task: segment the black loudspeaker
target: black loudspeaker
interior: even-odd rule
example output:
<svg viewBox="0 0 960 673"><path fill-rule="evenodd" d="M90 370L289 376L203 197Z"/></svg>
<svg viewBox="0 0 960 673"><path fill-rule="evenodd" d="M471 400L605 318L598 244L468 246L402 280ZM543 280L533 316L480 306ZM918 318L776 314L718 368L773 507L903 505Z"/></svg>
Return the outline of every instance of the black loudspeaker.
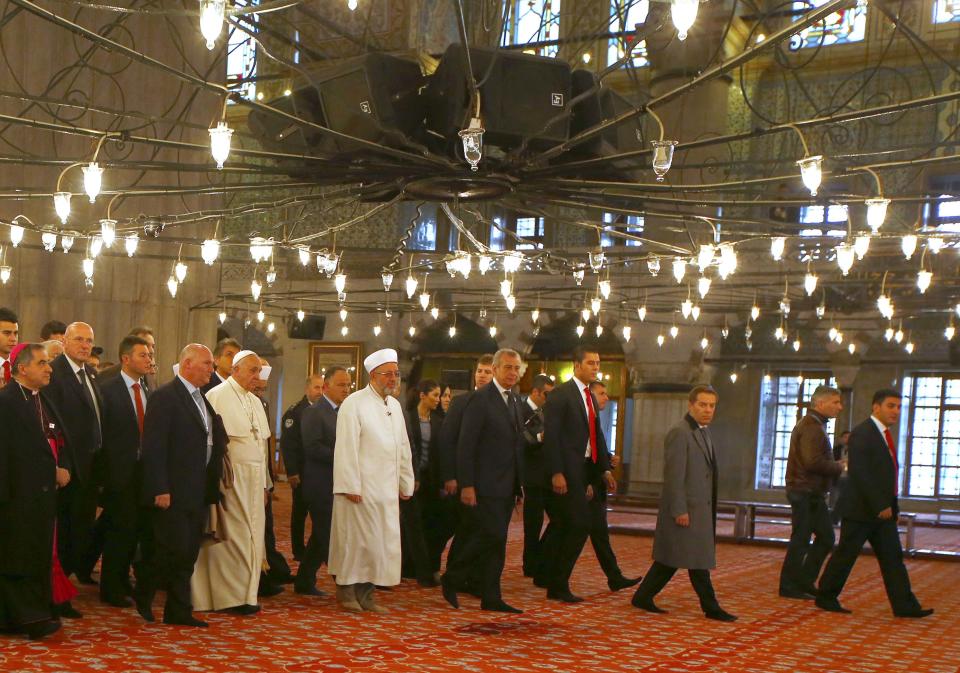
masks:
<svg viewBox="0 0 960 673"><path fill-rule="evenodd" d="M324 335L326 318L322 315L306 315L303 321L293 320L290 324L288 330L288 337L294 339L322 340Z"/></svg>
<svg viewBox="0 0 960 673"><path fill-rule="evenodd" d="M570 125L571 70L569 64L557 59L526 54L516 51L470 48L470 54L473 76L479 86L485 145L508 150L518 146L524 137L531 137L530 148L545 149L563 142L569 137ZM427 103L426 114L428 130L448 143L459 143L458 132L466 127L473 112L464 50L459 43L448 47L437 70L431 78L424 94ZM545 128L546 123L561 114L561 119Z"/></svg>
<svg viewBox="0 0 960 673"><path fill-rule="evenodd" d="M405 147L405 138L421 135L424 112L419 93L423 80L419 64L380 53L371 53L346 60L335 66L307 71L308 77L298 76L291 94L270 101L268 105L345 134L394 147ZM355 143L334 139L328 134L296 124L269 112L253 111L249 116L249 127L266 148L275 151L333 156L362 149Z"/></svg>
<svg viewBox="0 0 960 673"><path fill-rule="evenodd" d="M645 149L640 123L642 117L638 116L608 129L571 149L556 163L615 155L621 153ZM576 135L635 108L625 97L607 87L602 86L572 107L570 136ZM647 164L641 159L632 159L609 162L599 169L595 168L590 173L614 174L623 178L638 179ZM572 73L572 91L574 98L598 86L598 79L595 73L580 69Z"/></svg>

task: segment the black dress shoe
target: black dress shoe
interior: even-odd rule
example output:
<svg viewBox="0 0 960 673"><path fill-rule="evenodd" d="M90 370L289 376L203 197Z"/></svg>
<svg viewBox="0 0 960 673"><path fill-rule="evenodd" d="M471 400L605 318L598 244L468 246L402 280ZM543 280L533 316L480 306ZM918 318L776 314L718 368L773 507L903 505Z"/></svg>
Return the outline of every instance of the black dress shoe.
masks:
<svg viewBox="0 0 960 673"><path fill-rule="evenodd" d="M431 577L427 578L417 580L418 585L422 587L431 588L435 587L440 586L440 583L436 581Z"/></svg>
<svg viewBox="0 0 960 673"><path fill-rule="evenodd" d="M100 595L100 602L114 607L125 608L133 606L134 602L125 596L106 596Z"/></svg>
<svg viewBox="0 0 960 673"><path fill-rule="evenodd" d="M638 599L635 595L631 600L631 604L635 607L651 613L662 614L667 614L667 611L660 608L651 600Z"/></svg>
<svg viewBox="0 0 960 673"><path fill-rule="evenodd" d="M170 618L164 617L163 623L169 625L174 625L194 627L205 628L209 627L208 623L190 616L186 618Z"/></svg>
<svg viewBox="0 0 960 673"><path fill-rule="evenodd" d="M488 603L481 603L481 610L501 612L512 614L522 614L523 611L508 604L501 600Z"/></svg>
<svg viewBox="0 0 960 673"><path fill-rule="evenodd" d="M243 616L249 616L260 612L261 608L259 605L251 605L246 604L238 606L225 609L220 612L240 615Z"/></svg>
<svg viewBox="0 0 960 673"><path fill-rule="evenodd" d="M295 588L294 591L296 594L303 595L319 597L324 597L328 595L327 593L314 587L307 588Z"/></svg>
<svg viewBox="0 0 960 673"><path fill-rule="evenodd" d="M539 577L535 576L533 580L534 586L544 589L549 589L549 583L546 579Z"/></svg>
<svg viewBox="0 0 960 673"><path fill-rule="evenodd" d="M57 632L61 627L61 621L54 619L30 623L24 626L23 630L29 640L38 640Z"/></svg>
<svg viewBox="0 0 960 673"><path fill-rule="evenodd" d="M69 601L54 606L54 613L62 618L78 619L83 617L82 613L75 609Z"/></svg>
<svg viewBox="0 0 960 673"><path fill-rule="evenodd" d="M83 585L98 585L97 581L93 579L89 573L83 574L74 574L78 582Z"/></svg>
<svg viewBox="0 0 960 673"><path fill-rule="evenodd" d="M459 603L457 593L452 584L445 575L441 579L442 594L444 598L453 608L458 609L459 607Z"/></svg>
<svg viewBox="0 0 960 673"><path fill-rule="evenodd" d="M706 618L723 622L732 622L737 621L737 617L721 609L705 613Z"/></svg>
<svg viewBox="0 0 960 673"><path fill-rule="evenodd" d="M134 594L134 604L139 615L147 622L151 623L155 622L155 617L152 610L152 596L148 597L142 594Z"/></svg>
<svg viewBox="0 0 960 673"><path fill-rule="evenodd" d="M917 607L911 610L894 612L895 617L904 618L924 618L934 613L934 609L930 608L923 608Z"/></svg>
<svg viewBox="0 0 960 673"><path fill-rule="evenodd" d="M271 583L265 582L261 582L258 588L258 596L265 597L272 597L284 592L284 587Z"/></svg>
<svg viewBox="0 0 960 673"><path fill-rule="evenodd" d="M826 611L837 613L852 614L852 611L843 607L836 599L832 599L820 597L815 598L815 605L819 608Z"/></svg>
<svg viewBox="0 0 960 673"><path fill-rule="evenodd" d="M569 590L558 591L552 590L548 590L547 594L547 598L551 600L555 600L567 603L579 603L585 600L581 597L572 594Z"/></svg>
<svg viewBox="0 0 960 673"><path fill-rule="evenodd" d="M641 581L642 577L630 578L619 576L621 577L614 578L608 581L608 586L611 591L616 591L636 585Z"/></svg>
<svg viewBox="0 0 960 673"><path fill-rule="evenodd" d="M779 589L779 596L784 598L806 600L816 600L816 595L803 590L787 589Z"/></svg>

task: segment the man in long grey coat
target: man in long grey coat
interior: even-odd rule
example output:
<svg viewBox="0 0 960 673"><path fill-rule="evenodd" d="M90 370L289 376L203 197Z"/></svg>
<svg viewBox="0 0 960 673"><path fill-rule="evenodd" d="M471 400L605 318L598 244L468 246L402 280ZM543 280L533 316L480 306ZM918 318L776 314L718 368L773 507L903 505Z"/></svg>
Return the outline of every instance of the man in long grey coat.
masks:
<svg viewBox="0 0 960 673"><path fill-rule="evenodd" d="M706 618L728 622L736 621L736 617L723 610L718 603L708 572L715 567L715 538L717 487L716 455L708 427L713 419L719 395L710 386L696 386L688 396L688 415L668 432L664 444L665 457L664 480L653 548L654 562L631 600L634 606L652 613L665 613L652 600L667 584L678 568L686 568Z"/></svg>

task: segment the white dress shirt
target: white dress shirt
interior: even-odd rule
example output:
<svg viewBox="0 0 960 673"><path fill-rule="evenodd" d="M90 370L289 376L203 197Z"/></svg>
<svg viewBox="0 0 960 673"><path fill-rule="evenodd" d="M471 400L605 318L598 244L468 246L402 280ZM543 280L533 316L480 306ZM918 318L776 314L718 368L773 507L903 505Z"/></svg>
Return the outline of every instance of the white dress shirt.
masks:
<svg viewBox="0 0 960 673"><path fill-rule="evenodd" d="M510 391L509 389L506 389L499 384L494 377L493 382L500 393L501 399L503 399L505 404L509 407L509 403L508 398Z"/></svg>
<svg viewBox="0 0 960 673"><path fill-rule="evenodd" d="M134 409L136 412L136 403L135 392L132 387L136 383L140 383L140 398L143 410L146 410L147 399L145 393L145 389L141 380L132 378L121 369L120 375L124 381Z"/></svg>
<svg viewBox="0 0 960 673"><path fill-rule="evenodd" d="M83 379L92 399L97 419L98 425L101 425L101 413L95 392L92 386L90 379L91 378L87 373L83 365L77 363L64 353L64 356L71 367L79 382L81 380L79 373L83 368L84 372L84 377Z"/></svg>
<svg viewBox="0 0 960 673"><path fill-rule="evenodd" d="M585 383L575 376L573 379L577 384L585 411L585 412L589 425L590 410L590 405L588 405L586 396L589 392L589 384ZM588 437L585 452L585 458L589 459L592 458L592 449L589 438L589 426L588 424ZM594 417L598 420L597 410L594 408ZM599 426L596 431L599 433ZM593 400L591 400L592 405Z"/></svg>

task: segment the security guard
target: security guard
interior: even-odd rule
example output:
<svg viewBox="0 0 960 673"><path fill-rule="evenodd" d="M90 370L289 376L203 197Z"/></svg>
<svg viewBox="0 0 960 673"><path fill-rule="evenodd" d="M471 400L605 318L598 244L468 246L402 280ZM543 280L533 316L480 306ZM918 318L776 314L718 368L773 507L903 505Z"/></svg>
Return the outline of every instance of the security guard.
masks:
<svg viewBox="0 0 960 673"><path fill-rule="evenodd" d="M288 481L292 487L291 534L294 559L300 561L305 550L304 530L307 507L301 494L300 479L303 460L303 454L300 427L300 418L303 410L322 397L323 374L312 374L307 378L304 397L287 409L282 418L283 428L280 440L280 444Z"/></svg>

